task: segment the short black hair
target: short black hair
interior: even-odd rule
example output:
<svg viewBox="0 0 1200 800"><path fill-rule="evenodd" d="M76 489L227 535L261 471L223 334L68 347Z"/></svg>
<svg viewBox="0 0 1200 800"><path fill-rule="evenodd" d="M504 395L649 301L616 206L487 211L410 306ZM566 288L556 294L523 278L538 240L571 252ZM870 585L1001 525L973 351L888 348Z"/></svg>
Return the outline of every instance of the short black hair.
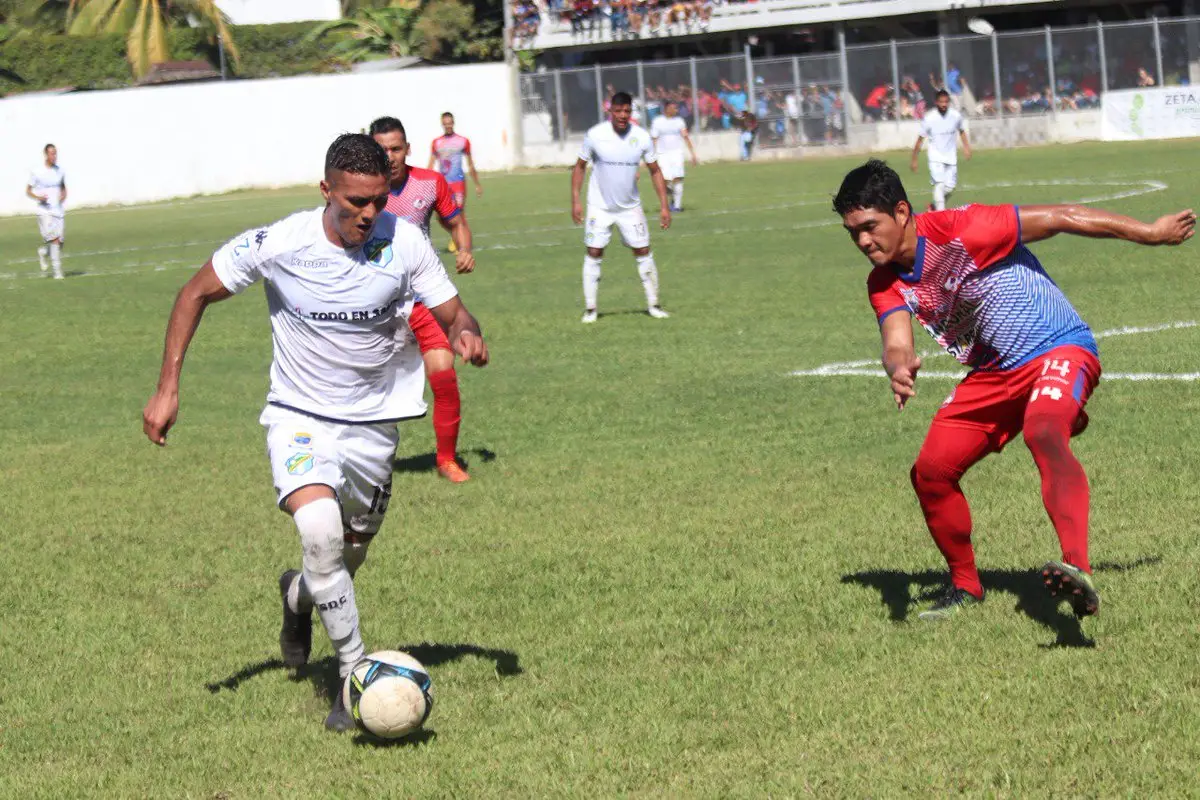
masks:
<svg viewBox="0 0 1200 800"><path fill-rule="evenodd" d="M871 159L864 164L850 171L845 177L838 192L833 201L833 210L840 216L844 216L852 211L860 209L875 209L893 216L897 206L901 201L908 202L906 193L898 174L883 161L878 159Z"/></svg>
<svg viewBox="0 0 1200 800"><path fill-rule="evenodd" d="M944 96L944 97L949 98L950 96L948 92L944 89L938 91L935 95L935 100Z"/></svg>
<svg viewBox="0 0 1200 800"><path fill-rule="evenodd" d="M620 91L612 95L610 103L611 106L626 105L632 106L632 97L628 92Z"/></svg>
<svg viewBox="0 0 1200 800"><path fill-rule="evenodd" d="M398 119L389 116L385 116L376 119L370 125L368 133L372 136L394 132L398 132L407 139L406 134L403 124Z"/></svg>
<svg viewBox="0 0 1200 800"><path fill-rule="evenodd" d="M673 106L671 105L678 106L679 102L673 99L668 99L664 105L664 108L668 106Z"/></svg>
<svg viewBox="0 0 1200 800"><path fill-rule="evenodd" d="M386 151L368 135L360 133L346 133L337 137L327 150L324 169L342 171L354 174L390 176L390 163Z"/></svg>
<svg viewBox="0 0 1200 800"><path fill-rule="evenodd" d="M43 149L44 154L48 154L48 151L52 148L57 149L53 143L47 143Z"/></svg>
<svg viewBox="0 0 1200 800"><path fill-rule="evenodd" d="M454 119L454 114L448 111L447 111L442 113L441 118L443 119L447 117Z"/></svg>

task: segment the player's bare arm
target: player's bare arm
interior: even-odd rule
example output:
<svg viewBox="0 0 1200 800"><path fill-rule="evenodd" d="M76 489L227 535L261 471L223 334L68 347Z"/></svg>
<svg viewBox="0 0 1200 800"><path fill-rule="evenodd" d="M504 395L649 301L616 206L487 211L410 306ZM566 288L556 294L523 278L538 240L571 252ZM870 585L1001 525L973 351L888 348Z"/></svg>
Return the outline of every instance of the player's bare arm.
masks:
<svg viewBox="0 0 1200 800"><path fill-rule="evenodd" d="M586 173L588 162L578 158L572 170L571 179L571 211L572 219L575 224L583 224L583 209L580 198L580 194Z"/></svg>
<svg viewBox="0 0 1200 800"><path fill-rule="evenodd" d="M921 360L916 354L910 314L902 310L886 316L880 326L882 345L882 364L889 378L894 397L898 410L902 410L908 400L916 395L915 384L917 373L921 366Z"/></svg>
<svg viewBox="0 0 1200 800"><path fill-rule="evenodd" d="M456 246L456 271L460 274L471 273L475 267L475 260L471 251L473 242L472 235L465 217L465 212L461 211L448 221L438 216L439 223L449 233Z"/></svg>
<svg viewBox="0 0 1200 800"><path fill-rule="evenodd" d="M468 311L458 296L429 310L441 327L445 330L455 352L465 361L479 367L485 366L489 359L488 350L477 321Z"/></svg>
<svg viewBox="0 0 1200 800"><path fill-rule="evenodd" d="M185 284L178 294L167 325L162 364L157 388L143 411L143 429L147 437L155 444L165 447L167 433L176 421L179 403L178 396L180 379L184 357L207 306L233 296L218 278L210 260Z"/></svg>
<svg viewBox="0 0 1200 800"><path fill-rule="evenodd" d="M647 166L654 188L660 202L660 226L664 230L669 228L672 220L666 185L661 170L656 162L649 162Z"/></svg>
<svg viewBox="0 0 1200 800"><path fill-rule="evenodd" d="M687 146L691 156L691 162L694 167L700 163L692 140L686 127L681 134L683 139Z"/></svg>
<svg viewBox="0 0 1200 800"><path fill-rule="evenodd" d="M45 204L48 199L35 193L31 185L26 185L26 195L40 204Z"/></svg>
<svg viewBox="0 0 1200 800"><path fill-rule="evenodd" d="M963 147L964 157L968 160L970 160L972 153L967 130L960 130L960 137Z"/></svg>
<svg viewBox="0 0 1200 800"><path fill-rule="evenodd" d="M1111 212L1082 205L1046 205L1042 206L1019 206L1018 211L1023 243L1042 241L1062 232L1092 238L1113 238L1144 245L1179 245L1191 238L1195 232L1196 214L1191 208L1169 214L1149 223Z"/></svg>
<svg viewBox="0 0 1200 800"><path fill-rule="evenodd" d="M918 171L919 161L919 156L924 138L923 136L918 135L912 151L910 167L913 172Z"/></svg>
<svg viewBox="0 0 1200 800"><path fill-rule="evenodd" d="M471 178L475 187L477 197L482 197L483 193L483 189L472 157L469 152L464 154L464 159L468 167Z"/></svg>
<svg viewBox="0 0 1200 800"><path fill-rule="evenodd" d="M60 204L65 205L68 195L67 186L64 179L61 185L60 200Z"/></svg>

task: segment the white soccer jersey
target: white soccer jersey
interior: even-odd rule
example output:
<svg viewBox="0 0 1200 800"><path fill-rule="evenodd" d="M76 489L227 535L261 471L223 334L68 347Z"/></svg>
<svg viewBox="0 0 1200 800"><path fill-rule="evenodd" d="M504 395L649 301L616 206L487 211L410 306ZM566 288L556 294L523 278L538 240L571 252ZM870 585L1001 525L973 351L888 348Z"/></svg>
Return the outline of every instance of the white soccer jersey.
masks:
<svg viewBox="0 0 1200 800"><path fill-rule="evenodd" d="M618 135L609 121L594 126L587 132L578 157L592 164L587 203L589 208L600 208L612 212L641 206L637 184L637 176L640 162L653 163L657 160L650 135L643 128L631 123L624 136Z"/></svg>
<svg viewBox="0 0 1200 800"><path fill-rule="evenodd" d="M920 135L928 140L928 158L931 163L939 163L953 165L957 165L957 141L959 133L964 129L963 118L960 112L953 108L949 108L944 116L935 108L926 113L921 124Z"/></svg>
<svg viewBox="0 0 1200 800"><path fill-rule="evenodd" d="M43 213L47 213L57 216L62 216L64 212L61 200L61 192L65 182L65 172L57 165L50 167L43 164L31 171L28 183L34 194L45 198L46 204L38 208Z"/></svg>
<svg viewBox="0 0 1200 800"><path fill-rule="evenodd" d="M274 355L270 371L269 403L335 422L380 422L418 416L426 410L422 398L424 378L419 357L398 360L397 311L407 319L415 298L433 308L457 296L457 291L425 235L415 226L388 213L381 215L365 245L347 250L328 241L322 222L323 208L300 212L264 228L245 232L215 252L211 262L221 283L232 292L241 292L260 278L264 279L272 330Z"/></svg>
<svg viewBox="0 0 1200 800"><path fill-rule="evenodd" d="M660 116L655 118L651 126L651 137L656 140L657 153L661 154L674 153L682 153L685 146L684 135L687 131L687 125L683 118L678 116L672 117Z"/></svg>

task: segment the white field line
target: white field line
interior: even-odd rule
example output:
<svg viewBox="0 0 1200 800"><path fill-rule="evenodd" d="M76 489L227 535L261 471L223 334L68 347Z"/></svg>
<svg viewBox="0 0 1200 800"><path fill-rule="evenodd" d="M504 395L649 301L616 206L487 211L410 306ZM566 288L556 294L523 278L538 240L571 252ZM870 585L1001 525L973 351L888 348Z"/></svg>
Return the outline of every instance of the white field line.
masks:
<svg viewBox="0 0 1200 800"><path fill-rule="evenodd" d="M887 376L876 360L866 359L857 361L835 362L810 369L792 371L789 375L795 377L864 377L879 378ZM1196 319L1145 326L1125 326L1098 332L1094 334L1097 339L1193 328L1200 324ZM1104 372L1101 380L1148 381L1172 381L1191 382L1200 381L1200 373L1150 373ZM950 379L959 380L966 376L966 372L921 370L919 378ZM943 351L921 354L922 360L948 355Z"/></svg>
<svg viewBox="0 0 1200 800"><path fill-rule="evenodd" d="M1131 178L1127 180L1069 179L1036 181L994 182L968 187L978 189L1028 187L1089 187L1112 186L1134 187L1095 197L1070 200L1064 202L1089 203L1123 199L1164 190L1169 186L1161 181ZM691 238L707 236L810 229L838 225L838 220L831 218L784 225L766 225L753 228L707 229L701 231L666 234L674 238ZM821 205L831 200L817 193L762 195L756 199L769 199L773 197L819 197L823 199L729 209L690 212L689 216L718 216ZM228 240L218 239L69 253L63 253L64 262L98 256L220 245ZM248 199L238 195L171 201L149 206L123 206L81 210L72 214L126 212L166 206L200 203L220 203ZM164 266L190 262L178 259L171 259L150 265L129 264L113 269L81 272L71 277L134 274L138 272L163 271ZM570 242L532 241L512 244L484 244L475 248L476 252L494 250L515 250L570 246ZM555 232L570 232L580 230L573 225L505 231L483 235L484 242L493 237ZM39 271L23 270L18 272L0 272L0 281L42 277ZM36 264L36 256L27 256L0 262L0 268ZM509 216L535 216L568 213L564 208L542 211L528 211ZM202 215L245 214L245 209L229 209Z"/></svg>

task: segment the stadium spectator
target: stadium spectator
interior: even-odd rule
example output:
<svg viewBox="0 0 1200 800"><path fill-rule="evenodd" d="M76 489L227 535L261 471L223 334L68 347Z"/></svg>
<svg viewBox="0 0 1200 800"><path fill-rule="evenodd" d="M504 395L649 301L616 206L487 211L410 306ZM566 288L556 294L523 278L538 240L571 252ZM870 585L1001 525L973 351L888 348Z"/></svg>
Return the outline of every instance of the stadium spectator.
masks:
<svg viewBox="0 0 1200 800"><path fill-rule="evenodd" d="M952 106L957 109L962 110L962 98L965 82L962 77L960 71L955 62L949 62L947 68L945 82L945 88L949 93Z"/></svg>
<svg viewBox="0 0 1200 800"><path fill-rule="evenodd" d="M865 114L873 121L879 121L883 119L891 104L891 99L893 92L893 86L889 83L880 83L871 90L863 104Z"/></svg>
<svg viewBox="0 0 1200 800"><path fill-rule="evenodd" d="M1139 67L1137 73L1137 87L1151 87L1155 85L1155 80L1144 67Z"/></svg>
<svg viewBox="0 0 1200 800"><path fill-rule="evenodd" d="M801 106L799 97L795 91L788 91L784 98L784 112L787 129L787 138L789 143L796 144L805 143L801 125Z"/></svg>
<svg viewBox="0 0 1200 800"><path fill-rule="evenodd" d="M756 115L747 111L741 114L738 119L738 124L741 129L740 139L740 160L745 161L750 160L758 130L758 121Z"/></svg>

